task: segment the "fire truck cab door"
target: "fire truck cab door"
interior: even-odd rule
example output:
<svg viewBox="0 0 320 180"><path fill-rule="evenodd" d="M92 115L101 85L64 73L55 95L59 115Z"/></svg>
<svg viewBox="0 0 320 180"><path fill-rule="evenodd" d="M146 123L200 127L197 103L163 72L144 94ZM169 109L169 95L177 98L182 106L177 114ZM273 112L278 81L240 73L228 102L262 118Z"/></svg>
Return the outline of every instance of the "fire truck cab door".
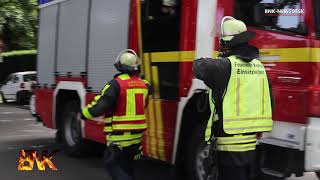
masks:
<svg viewBox="0 0 320 180"><path fill-rule="evenodd" d="M306 129L306 133L305 156L305 171L315 171L319 172L320 170L320 132L320 117L309 117L309 123ZM320 79L320 53L319 48L314 48L311 52L310 57L313 68L312 71L314 79L314 84L311 86L319 87ZM320 47L320 1L313 1L314 12L315 24L315 37L312 39L311 44L312 47ZM319 98L310 98L309 105L312 109L312 114L319 113L320 110L319 107L320 105ZM315 90L310 90L313 91ZM315 92L310 92L313 93Z"/></svg>

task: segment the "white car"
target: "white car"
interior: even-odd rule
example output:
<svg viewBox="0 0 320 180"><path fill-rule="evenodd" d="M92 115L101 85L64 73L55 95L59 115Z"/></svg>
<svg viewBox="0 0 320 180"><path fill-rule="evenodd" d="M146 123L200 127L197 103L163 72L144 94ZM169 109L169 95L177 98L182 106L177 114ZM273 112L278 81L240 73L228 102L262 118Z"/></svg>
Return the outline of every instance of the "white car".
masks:
<svg viewBox="0 0 320 180"><path fill-rule="evenodd" d="M19 104L22 104L29 100L32 93L32 89L31 86L36 83L36 76L37 76L35 71L27 71L25 72L20 72L14 73L8 76L8 77L1 87L0 89L0 93L4 102L6 102L6 100L11 100L15 101Z"/></svg>

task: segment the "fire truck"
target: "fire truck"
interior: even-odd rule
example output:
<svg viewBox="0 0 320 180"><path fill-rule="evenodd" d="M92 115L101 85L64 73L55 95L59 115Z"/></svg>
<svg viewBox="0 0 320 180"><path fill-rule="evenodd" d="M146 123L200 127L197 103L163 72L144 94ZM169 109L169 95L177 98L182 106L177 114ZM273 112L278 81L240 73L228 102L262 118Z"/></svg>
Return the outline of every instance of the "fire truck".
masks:
<svg viewBox="0 0 320 180"><path fill-rule="evenodd" d="M191 179L202 179L205 173L204 166L208 153L205 147L204 136L207 114L199 112L199 101L202 97L200 91L206 88L202 81L195 79L192 72L192 60L201 57L217 57L219 48L218 38L221 19L227 15L232 16L245 22L249 30L256 32L256 38L250 43L259 48L261 55L260 59L264 64L271 82L274 101L273 119L275 124L272 132L263 133L259 141L261 171L265 174L281 178L287 177L291 175L302 176L305 171L320 172L320 0L314 0L202 0L175 0L169 5L157 0L44 0L39 3L40 15L37 74L38 84L35 91L33 114L49 128L57 129L57 135L62 137L67 152L73 155L79 155L86 152L91 141L105 143L105 136L102 131L104 124L99 118L80 123L76 118L77 113L98 94L102 87L111 79L116 72L113 65L119 52L129 48L137 51L141 60L141 74L152 83L154 91L150 97L150 104L146 110L148 127L143 143L144 154L148 157L173 164ZM299 14L267 14L265 9L301 9Z"/></svg>

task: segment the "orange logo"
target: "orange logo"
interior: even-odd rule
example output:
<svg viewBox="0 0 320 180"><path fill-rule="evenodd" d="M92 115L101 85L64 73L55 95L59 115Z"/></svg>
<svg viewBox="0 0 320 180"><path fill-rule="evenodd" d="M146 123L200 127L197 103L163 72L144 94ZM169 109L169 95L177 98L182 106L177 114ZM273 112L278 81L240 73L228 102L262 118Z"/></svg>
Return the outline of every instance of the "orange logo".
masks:
<svg viewBox="0 0 320 180"><path fill-rule="evenodd" d="M18 170L21 171L29 170L29 171L33 170L34 164L34 162L35 160L38 168L38 170L43 171L46 169L45 165L47 164L50 169L54 171L56 171L58 170L52 161L53 156L55 153L56 152L48 153L48 152L44 150L41 155L38 154L36 150L21 150L18 162Z"/></svg>

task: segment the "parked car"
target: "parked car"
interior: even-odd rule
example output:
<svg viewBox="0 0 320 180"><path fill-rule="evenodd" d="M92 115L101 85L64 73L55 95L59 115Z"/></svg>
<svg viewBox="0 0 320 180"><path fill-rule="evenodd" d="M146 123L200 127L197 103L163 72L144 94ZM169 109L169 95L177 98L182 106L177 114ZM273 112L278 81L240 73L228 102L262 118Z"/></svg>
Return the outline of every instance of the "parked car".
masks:
<svg viewBox="0 0 320 180"><path fill-rule="evenodd" d="M27 71L25 72L19 72L9 75L3 84L0 89L0 93L4 102L8 101L6 100L11 100L15 101L19 104L23 104L27 101L29 101L32 93L32 88L31 88L33 84L36 84L36 78L37 76L35 71Z"/></svg>

